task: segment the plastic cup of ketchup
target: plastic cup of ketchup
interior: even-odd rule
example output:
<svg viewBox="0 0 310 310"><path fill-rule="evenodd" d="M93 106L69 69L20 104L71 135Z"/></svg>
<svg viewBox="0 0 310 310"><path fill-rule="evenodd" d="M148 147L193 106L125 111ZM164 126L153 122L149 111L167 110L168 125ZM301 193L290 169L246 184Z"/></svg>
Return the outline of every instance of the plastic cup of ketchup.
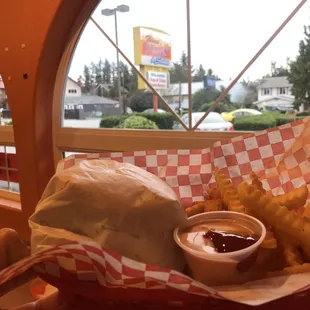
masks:
<svg viewBox="0 0 310 310"><path fill-rule="evenodd" d="M208 286L219 286L245 283L253 278L257 272L254 265L259 247L266 235L266 230L264 225L258 220L251 216L235 212L225 211L220 211L216 212L209 212L193 216L189 218L186 224L181 227L176 228L174 232L174 238L177 244L182 248L190 270L192 278Z"/></svg>

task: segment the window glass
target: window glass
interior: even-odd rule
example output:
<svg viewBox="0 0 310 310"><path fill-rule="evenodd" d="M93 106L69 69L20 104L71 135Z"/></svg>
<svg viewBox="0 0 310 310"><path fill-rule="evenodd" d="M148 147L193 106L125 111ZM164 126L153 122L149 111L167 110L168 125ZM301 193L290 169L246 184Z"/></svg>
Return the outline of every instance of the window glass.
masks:
<svg viewBox="0 0 310 310"><path fill-rule="evenodd" d="M0 146L0 189L9 191L19 193L19 180L17 166L17 162L16 151L15 147Z"/></svg>
<svg viewBox="0 0 310 310"><path fill-rule="evenodd" d="M112 40L116 39L114 13L116 11L118 46L167 103L170 109L153 93L130 65L116 50L90 20L81 36L73 57L65 87L66 91L63 101L63 126L84 128L170 130L183 128L169 109L181 116L188 112L190 105L187 76L189 63L187 52L186 6L185 2L158 0L150 10L150 0L124 0L121 7L112 0L101 1L92 16ZM203 0L191 1L191 44L192 56L191 63L192 113L204 113L208 108L230 84L244 66L245 61L257 53L262 44L292 11L294 5L289 1L274 0L266 13L259 0L247 1L242 0L228 1L220 0L208 5ZM294 110L294 96L289 91L292 86L287 77L298 54L299 43L303 38L303 25L309 25L309 13L304 6L294 18L295 28L290 32L287 26L280 35L231 89L215 110L222 118L207 118L204 122L214 123L224 121L232 122L235 117L250 116L256 113L245 113L227 114L242 108L250 108L259 111L273 112L267 106L276 106L278 111ZM201 38L201 21L205 19L205 11L211 12L208 16L208 24L217 24L217 17L222 8L225 1L225 23L230 25L230 33L238 33L247 25L244 36L231 36L227 36L227 26L219 25L216 31L208 31L208 39ZM238 124L246 121L239 118L234 125L235 130L263 128L249 124ZM274 102L274 97L278 95L291 97L284 101ZM303 112L303 106L297 106L294 118L290 117L289 121L297 119L297 112ZM227 59L227 46L239 47L230 49L230 57ZM242 7L242 11L235 12L235 5ZM197 124L199 117L193 117L193 125ZM261 27L261 16L264 16L264 25ZM206 57L205 45L210 46ZM263 125L271 127L266 120ZM171 12L174 12L172 23ZM137 24L144 27L136 28Z"/></svg>
<svg viewBox="0 0 310 310"><path fill-rule="evenodd" d="M243 115L243 112L239 112L241 111L234 113L234 117L239 117Z"/></svg>

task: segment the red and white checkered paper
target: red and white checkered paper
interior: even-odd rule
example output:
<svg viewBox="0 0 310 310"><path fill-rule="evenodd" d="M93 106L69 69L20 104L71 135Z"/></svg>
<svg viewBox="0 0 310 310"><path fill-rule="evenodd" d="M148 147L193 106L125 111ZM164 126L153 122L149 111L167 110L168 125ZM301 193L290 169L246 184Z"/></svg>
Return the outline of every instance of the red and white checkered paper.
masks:
<svg viewBox="0 0 310 310"><path fill-rule="evenodd" d="M212 147L201 150L166 150L73 155L61 161L58 166L58 171L69 168L81 160L102 159L111 159L121 162L128 162L147 170L163 179L174 189L181 199L184 207L189 207L193 201L202 200L206 194L206 189L215 185L213 173L216 166L229 176L235 185L248 178L252 170L258 174L266 190L275 194L282 194L302 185L310 183L310 118L293 123L251 134L245 137L237 137L227 141L216 142ZM78 243L74 242L44 251L22 261L0 272L0 285L4 285L10 280L31 268L54 284L60 287L68 284L82 295L93 294L103 294L103 288L133 288L144 289L141 294L151 291L162 290L181 293L185 295L210 297L218 299L226 299L223 295L211 288L205 286L176 271L166 270L134 261L111 252L94 243ZM247 304L260 304L281 297L269 298L263 299L259 302L241 301ZM300 287L288 293L300 292L308 288L310 284L310 279L307 287Z"/></svg>

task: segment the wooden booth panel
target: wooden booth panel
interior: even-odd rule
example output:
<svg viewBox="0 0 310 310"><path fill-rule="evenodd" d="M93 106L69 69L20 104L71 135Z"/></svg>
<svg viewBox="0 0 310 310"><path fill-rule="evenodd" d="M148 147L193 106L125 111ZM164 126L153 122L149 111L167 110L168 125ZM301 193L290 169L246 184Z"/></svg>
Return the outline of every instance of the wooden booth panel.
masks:
<svg viewBox="0 0 310 310"><path fill-rule="evenodd" d="M13 181L20 181L20 194L22 209L18 210L10 206L3 207L0 201L0 227L11 227L20 232L25 239L29 239L28 218L33 212L47 183L55 171L52 128L53 118L52 111L53 95L57 72L65 50L70 41L81 29L100 0L46 0L42 1L32 0L18 0L14 1L2 1L0 16L0 73L4 82L11 110L14 127L14 132L16 151L16 155L11 155L7 158L11 167L17 167L18 171L9 170L7 178ZM6 179L3 170L0 174L0 179ZM0 159L3 164L3 155L0 153Z"/></svg>

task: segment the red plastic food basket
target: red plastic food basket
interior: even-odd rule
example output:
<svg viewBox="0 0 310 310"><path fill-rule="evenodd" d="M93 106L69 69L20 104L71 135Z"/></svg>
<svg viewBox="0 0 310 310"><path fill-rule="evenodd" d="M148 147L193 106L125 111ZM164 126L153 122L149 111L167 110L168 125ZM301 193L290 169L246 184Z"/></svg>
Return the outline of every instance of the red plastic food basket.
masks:
<svg viewBox="0 0 310 310"><path fill-rule="evenodd" d="M224 310L231 309L238 310L249 309L251 306L230 301L213 289L204 286L177 272L143 264L118 255L93 243L80 243L74 242L46 250L0 272L0 289L5 287L9 280L22 274L31 267L46 281L59 289L68 303L74 305L74 309L214 309ZM237 185L242 181L248 179L251 171L256 171L268 193L279 194L289 191L304 184L310 184L310 119L305 119L300 121L226 141L217 142L210 148L199 150L165 150L124 153L85 154L70 156L59 163L58 170L67 169L82 160L101 159L111 159L122 162L128 162L147 170L165 180L178 194L185 208L191 206L193 202L205 198L208 187L215 186L213 173L215 166L220 169ZM291 291L289 296L269 302L272 298L253 300L247 304L256 305L257 309L310 309L310 296L307 291L310 286L310 275L308 284ZM277 289L271 285L269 292Z"/></svg>

